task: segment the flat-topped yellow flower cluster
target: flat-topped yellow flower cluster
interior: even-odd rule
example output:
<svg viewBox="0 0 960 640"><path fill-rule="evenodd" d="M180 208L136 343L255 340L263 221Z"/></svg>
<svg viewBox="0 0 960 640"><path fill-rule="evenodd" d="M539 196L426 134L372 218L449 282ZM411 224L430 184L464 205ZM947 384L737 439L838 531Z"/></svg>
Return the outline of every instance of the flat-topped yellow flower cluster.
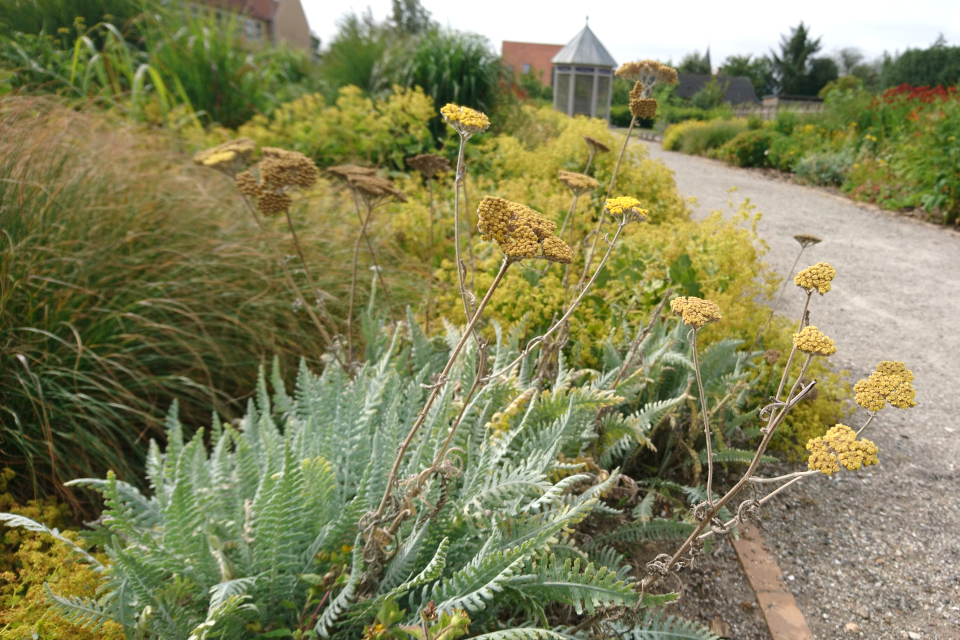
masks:
<svg viewBox="0 0 960 640"><path fill-rule="evenodd" d="M867 466L878 464L878 448L872 441L865 439L858 440L855 432L849 426L838 424L833 427L822 437L814 438L807 443L806 447L811 453L808 463L809 470L816 470L827 475L831 475L839 470L840 466L852 471Z"/></svg>
<svg viewBox="0 0 960 640"><path fill-rule="evenodd" d="M894 407L905 409L916 406L915 395L915 390L912 384L915 375L907 368L903 362L895 361L882 361L868 378L857 382L854 387L855 399L858 404L869 411L878 411L884 408L887 401Z"/></svg>
<svg viewBox="0 0 960 640"><path fill-rule="evenodd" d="M479 226L483 240L497 242L504 254L515 260L537 257L542 257L552 262L571 263L574 256L571 248L555 235L557 225L529 207L500 198L487 195L478 206Z"/></svg>

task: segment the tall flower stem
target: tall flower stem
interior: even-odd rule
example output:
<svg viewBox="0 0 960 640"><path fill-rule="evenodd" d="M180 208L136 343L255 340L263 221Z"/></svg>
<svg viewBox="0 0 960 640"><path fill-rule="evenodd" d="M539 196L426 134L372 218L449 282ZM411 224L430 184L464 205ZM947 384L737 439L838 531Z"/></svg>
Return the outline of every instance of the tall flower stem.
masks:
<svg viewBox="0 0 960 640"><path fill-rule="evenodd" d="M596 152L595 148L591 146L589 153L588 161L582 174L588 175L589 169L590 169L595 156Z"/></svg>
<svg viewBox="0 0 960 640"><path fill-rule="evenodd" d="M694 366L699 392L706 440L708 471L706 490L707 495L706 500L708 505L711 505L713 501L712 484L713 478L713 465L712 436L709 424L707 402L702 381L698 356L697 335L698 331L695 327L692 331L692 345Z"/></svg>
<svg viewBox="0 0 960 640"><path fill-rule="evenodd" d="M311 306L307 301L293 278L286 265L255 207L250 201L248 197L244 195L242 199L253 217L270 249L281 268L288 285L300 301L311 320L329 347L334 345L330 335ZM345 371L350 371L340 356L338 352L334 351L334 357Z"/></svg>
<svg viewBox="0 0 960 640"><path fill-rule="evenodd" d="M366 199L366 206L367 214L365 217L361 216L361 227L355 242L354 246L352 262L351 285L349 300L347 324L348 346L348 357L353 358L353 325L352 325L356 291L358 270L358 259L361 241L364 237L367 226L372 216L372 204Z"/></svg>
<svg viewBox="0 0 960 640"><path fill-rule="evenodd" d="M433 275L434 261L434 200L433 179L427 179L429 192L429 234L428 257L428 270L425 313L425 331L429 336L430 320L430 316L431 288Z"/></svg>
<svg viewBox="0 0 960 640"><path fill-rule="evenodd" d="M601 209L596 228L593 233L593 243L589 252L587 255L583 272L579 280L578 285L583 283L588 276L594 255L599 242L601 229L605 219L606 213L605 209ZM616 180L632 131L635 126L637 118L633 115L614 169L608 188L605 199L609 199L612 193Z"/></svg>
<svg viewBox="0 0 960 640"><path fill-rule="evenodd" d="M389 295L389 291L383 278L382 270L378 263L376 253L369 235L366 231L366 226L360 209L359 200L354 190L353 198L354 196L355 206L359 221L363 230L361 234L364 240L371 258L371 262L377 276L380 286L383 291L385 301L387 305L388 312L393 316L393 306Z"/></svg>
<svg viewBox="0 0 960 640"><path fill-rule="evenodd" d="M790 282L789 275L784 281L784 283L774 304L771 309L766 321L759 331L751 350L755 349L759 344L763 334L770 324ZM801 246L801 249L788 273L793 273L798 265L806 246Z"/></svg>
<svg viewBox="0 0 960 640"><path fill-rule="evenodd" d="M464 151L467 138L461 134L454 182L455 200L455 225L454 223L456 269L458 276L458 285L466 319L472 318L471 305L468 299L468 294L464 280L464 272L466 268L460 256L460 235L459 231L460 223L460 188L465 170L464 164Z"/></svg>
<svg viewBox="0 0 960 640"><path fill-rule="evenodd" d="M319 295L323 293L316 285L312 277L299 240L289 209L288 208L285 212L287 221L295 247L304 270L307 281L311 291L315 295ZM335 323L324 305L321 307L328 322L335 328Z"/></svg>
<svg viewBox="0 0 960 640"><path fill-rule="evenodd" d="M462 185L464 201L464 206L466 222L466 244L469 262L469 275L468 286L471 291L474 285L475 261L472 245L472 231L471 210L468 195L465 170L462 179Z"/></svg>
<svg viewBox="0 0 960 640"><path fill-rule="evenodd" d="M489 302L513 261L505 256L497 275L469 322L460 339L452 351L445 366L440 375L418 417L398 449L396 458L387 481L385 492L378 509L373 516L374 523L383 515L392 492L403 458L419 429L425 421L428 413L433 404L445 385L456 360L471 335L483 311Z"/></svg>

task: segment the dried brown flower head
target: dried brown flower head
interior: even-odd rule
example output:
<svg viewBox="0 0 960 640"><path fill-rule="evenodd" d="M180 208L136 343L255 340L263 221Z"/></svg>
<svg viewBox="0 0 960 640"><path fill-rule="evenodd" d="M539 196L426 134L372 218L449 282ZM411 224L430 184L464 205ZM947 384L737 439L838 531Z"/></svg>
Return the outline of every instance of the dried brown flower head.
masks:
<svg viewBox="0 0 960 640"><path fill-rule="evenodd" d="M247 167L250 157L256 149L256 144L249 138L244 137L229 141L216 146L196 153L193 158L196 164L215 169L232 177Z"/></svg>
<svg viewBox="0 0 960 640"><path fill-rule="evenodd" d="M406 202L407 198L401 191L396 188L390 180L370 175L351 175L348 179L351 186L366 200L370 203L378 202L391 197L401 202Z"/></svg>
<svg viewBox="0 0 960 640"><path fill-rule="evenodd" d="M292 203L289 191L309 188L315 184L319 176L319 172L312 160L301 153L268 147L263 149L263 158L253 167L236 175L235 184L239 191L246 196L257 200L258 209L266 216L274 215L287 211Z"/></svg>
<svg viewBox="0 0 960 640"><path fill-rule="evenodd" d="M895 361L882 361L868 378L857 382L854 387L855 399L858 404L870 411L878 411L884 408L886 402L897 408L908 408L916 406L915 395L915 390L912 384L915 375L907 368L903 362Z"/></svg>
<svg viewBox="0 0 960 640"><path fill-rule="evenodd" d="M827 263L823 262L818 262L817 264L800 271L795 278L795 284L805 289L810 293L815 288L821 296L831 290L831 281L835 277L836 273L835 269Z"/></svg>
<svg viewBox="0 0 960 640"><path fill-rule="evenodd" d="M597 188L601 185L597 180L584 174L561 170L559 172L559 178L571 191L577 195L581 195Z"/></svg>
<svg viewBox="0 0 960 640"><path fill-rule="evenodd" d="M792 236L804 249L810 246L813 246L820 243L822 240L816 236L805 234L800 234Z"/></svg>
<svg viewBox="0 0 960 640"><path fill-rule="evenodd" d="M430 153L426 153L415 156L406 159L406 164L413 169L421 173L424 179L428 180L432 179L437 173L453 171L449 161L446 157Z"/></svg>
<svg viewBox="0 0 960 640"><path fill-rule="evenodd" d="M771 365L775 364L780 359L782 355L781 351L774 349L770 349L764 352L763 356L767 363Z"/></svg>
<svg viewBox="0 0 960 640"><path fill-rule="evenodd" d="M593 137L584 134L583 138L587 145L591 148L592 152L597 153L603 153L611 151L609 147L601 141Z"/></svg>
<svg viewBox="0 0 960 640"><path fill-rule="evenodd" d="M257 165L262 182L270 189L308 189L316 183L319 177L319 172L313 161L302 153L276 148L266 147L262 149L263 157Z"/></svg>
<svg viewBox="0 0 960 640"><path fill-rule="evenodd" d="M794 344L799 351L812 355L829 356L836 352L836 347L832 339L823 334L817 327L810 325L803 328L800 332L793 335L793 340Z"/></svg>
<svg viewBox="0 0 960 640"><path fill-rule="evenodd" d="M557 225L529 207L500 198L488 195L483 199L478 207L479 222L478 226L484 241L496 241L507 257L517 260L526 258L541 257L553 262L570 263L573 259L573 251L567 244L555 236Z"/></svg>
<svg viewBox="0 0 960 640"><path fill-rule="evenodd" d="M327 168L326 171L349 185L349 177L353 175L358 175L371 176L375 175L376 170L371 168L362 167L352 164L345 164Z"/></svg>
<svg viewBox="0 0 960 640"><path fill-rule="evenodd" d="M676 314L680 316L683 323L693 328L698 329L709 323L718 321L723 318L719 308L714 302L694 297L679 297L671 301L671 310Z"/></svg>

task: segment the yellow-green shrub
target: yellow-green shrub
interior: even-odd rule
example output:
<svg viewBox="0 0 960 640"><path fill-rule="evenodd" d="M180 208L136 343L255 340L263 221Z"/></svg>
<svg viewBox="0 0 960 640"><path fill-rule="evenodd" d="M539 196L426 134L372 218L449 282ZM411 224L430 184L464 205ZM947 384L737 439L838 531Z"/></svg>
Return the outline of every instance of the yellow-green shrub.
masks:
<svg viewBox="0 0 960 640"><path fill-rule="evenodd" d="M65 545L57 542L50 536L0 526L0 640L51 640L68 638L72 640L121 640L125 637L118 625L110 622L97 631L86 630L67 622L52 613L44 588L45 582L60 596L95 597L99 577L67 549ZM65 504L57 503L53 496L30 501L24 506L17 505L10 493L6 492L7 483L14 477L14 471L5 467L0 473L0 511L19 514L52 527L62 528L71 518L71 511ZM81 544L76 532L65 530L64 535Z"/></svg>
<svg viewBox="0 0 960 640"><path fill-rule="evenodd" d="M715 119L706 121L689 120L671 126L665 131L662 145L663 149L679 151L688 154L704 154L708 151L719 148L739 134L748 130L748 123L746 119Z"/></svg>
<svg viewBox="0 0 960 640"><path fill-rule="evenodd" d="M341 88L334 105L328 104L321 94L310 94L280 106L270 116L258 115L238 129L237 134L251 138L263 146L280 147L301 152L311 157L322 166L330 166L348 161L379 166L388 164L397 169L404 169L404 158L424 152L434 146L427 122L436 115L433 104L420 87L409 89L395 87L385 98L371 99L355 86Z"/></svg>

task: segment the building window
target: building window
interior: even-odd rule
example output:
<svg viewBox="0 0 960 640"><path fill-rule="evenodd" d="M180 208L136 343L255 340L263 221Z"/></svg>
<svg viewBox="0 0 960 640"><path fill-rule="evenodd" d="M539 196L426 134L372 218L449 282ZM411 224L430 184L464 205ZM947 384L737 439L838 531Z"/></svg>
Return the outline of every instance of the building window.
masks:
<svg viewBox="0 0 960 640"><path fill-rule="evenodd" d="M529 73L531 69L531 65L528 63L523 63L522 67L523 71L524 75L525 74Z"/></svg>
<svg viewBox="0 0 960 640"><path fill-rule="evenodd" d="M261 23L254 19L248 18L246 19L245 30L246 36L248 40L255 41L260 39L262 34L261 28Z"/></svg>

